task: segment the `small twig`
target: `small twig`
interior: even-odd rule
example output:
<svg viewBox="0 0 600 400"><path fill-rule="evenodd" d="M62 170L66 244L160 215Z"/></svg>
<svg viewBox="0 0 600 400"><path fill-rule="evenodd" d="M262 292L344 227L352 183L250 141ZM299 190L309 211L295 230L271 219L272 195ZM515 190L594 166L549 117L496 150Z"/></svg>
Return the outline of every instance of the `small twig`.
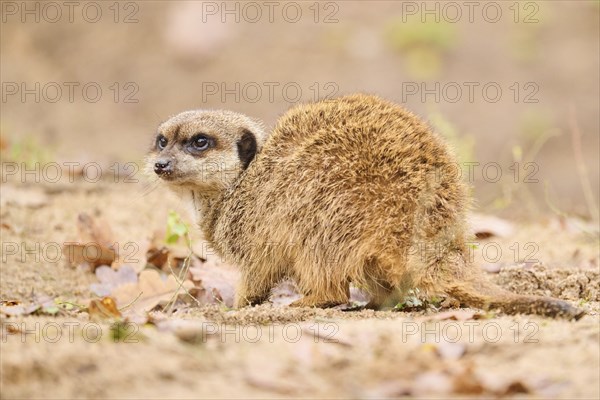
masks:
<svg viewBox="0 0 600 400"><path fill-rule="evenodd" d="M141 296L142 296L143 292L144 291L140 292L138 296L132 301L128 304L120 308L119 311L122 311L127 308L134 304Z"/></svg>
<svg viewBox="0 0 600 400"><path fill-rule="evenodd" d="M58 302L57 305L61 305L66 304L82 309L86 309L88 307L86 306L70 302L64 301L62 302Z"/></svg>
<svg viewBox="0 0 600 400"><path fill-rule="evenodd" d="M179 292L179 290L183 288L183 290L197 305L201 306L201 303L193 296L189 292L183 285L184 281L184 277L186 276L189 269L189 265L193 254L191 247L191 240L189 243L190 252L184 261L182 271L181 273L182 277L177 275L173 269L169 261L167 263L170 271L179 286L173 295L171 299L167 305L168 312L171 312Z"/></svg>

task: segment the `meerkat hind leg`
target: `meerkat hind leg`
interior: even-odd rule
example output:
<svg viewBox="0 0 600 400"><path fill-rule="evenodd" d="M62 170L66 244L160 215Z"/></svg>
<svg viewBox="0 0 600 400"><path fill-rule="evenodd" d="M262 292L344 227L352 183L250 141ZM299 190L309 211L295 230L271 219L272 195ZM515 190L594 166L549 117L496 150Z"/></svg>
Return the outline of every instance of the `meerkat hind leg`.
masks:
<svg viewBox="0 0 600 400"><path fill-rule="evenodd" d="M378 310L387 307L394 307L400 300L400 296L397 288L387 282L375 281L370 281L367 290L371 297L369 302L364 307L368 309Z"/></svg>

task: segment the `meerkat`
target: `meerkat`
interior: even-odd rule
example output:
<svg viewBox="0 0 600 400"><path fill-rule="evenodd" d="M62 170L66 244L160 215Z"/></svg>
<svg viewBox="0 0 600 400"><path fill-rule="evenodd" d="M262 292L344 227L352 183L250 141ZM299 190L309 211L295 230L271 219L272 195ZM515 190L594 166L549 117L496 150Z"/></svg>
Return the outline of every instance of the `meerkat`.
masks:
<svg viewBox="0 0 600 400"><path fill-rule="evenodd" d="M509 314L526 313L579 320L583 312L563 301L552 298L512 294L488 282L479 268L468 260L468 238L465 214L469 207L467 188L457 173L440 173L447 165L457 165L447 143L415 115L396 104L372 95L356 94L295 106L285 113L269 134L261 122L235 112L202 110L183 112L160 124L146 167L187 200L206 239L221 257L240 268L242 277L234 300L237 308L267 301L273 286L285 278L294 280L303 297L290 305L302 307L331 307L349 302L349 284L365 289L372 298L366 307L378 308L412 288L430 295L448 294L463 305L486 309L498 309Z"/></svg>

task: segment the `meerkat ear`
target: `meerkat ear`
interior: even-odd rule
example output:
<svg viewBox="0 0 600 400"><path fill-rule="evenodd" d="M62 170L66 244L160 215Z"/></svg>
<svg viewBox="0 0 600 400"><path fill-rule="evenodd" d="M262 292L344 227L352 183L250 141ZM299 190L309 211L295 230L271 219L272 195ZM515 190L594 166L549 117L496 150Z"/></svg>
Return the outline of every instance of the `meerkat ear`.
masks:
<svg viewBox="0 0 600 400"><path fill-rule="evenodd" d="M242 135L240 139L237 143L238 152L240 160L242 164L243 169L246 169L255 156L257 151L257 143L255 135L250 131L244 128Z"/></svg>

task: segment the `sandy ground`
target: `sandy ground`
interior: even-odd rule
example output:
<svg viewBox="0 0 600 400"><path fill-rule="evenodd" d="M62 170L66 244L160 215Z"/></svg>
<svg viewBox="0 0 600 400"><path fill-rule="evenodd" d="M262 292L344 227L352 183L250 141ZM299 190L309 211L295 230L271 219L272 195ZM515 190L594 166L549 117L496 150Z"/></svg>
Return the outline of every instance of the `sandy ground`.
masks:
<svg viewBox="0 0 600 400"><path fill-rule="evenodd" d="M503 268L489 277L507 288L524 293L549 294L568 300L589 312L577 323L530 316L506 316L474 310L417 311L409 312L296 309L268 304L236 311L215 305L185 307L170 315L156 311L147 324L92 322L86 312L62 311L56 315L2 316L1 367L2 398L266 398L299 397L337 398L436 397L524 397L599 398L598 378L600 371L598 265L598 237L571 221L553 217L537 224L517 223L510 237L480 240L479 248L490 242L504 250L500 258L481 260L481 254L475 253L475 260L490 270ZM81 211L107 219L119 243L140 240L165 224L168 209L181 205L163 189L108 181L92 184L81 182L46 185L17 185L11 180L3 185L2 224L3 255L0 286L2 299L26 302L41 295L83 305L94 297L89 288L97 279L89 270L69 267L64 259L56 261L49 244L77 240L76 219ZM529 242L537 244L535 257L544 263L543 267L514 262L514 243L523 248L518 261L527 260ZM24 246L31 253L7 254L7 242Z"/></svg>

